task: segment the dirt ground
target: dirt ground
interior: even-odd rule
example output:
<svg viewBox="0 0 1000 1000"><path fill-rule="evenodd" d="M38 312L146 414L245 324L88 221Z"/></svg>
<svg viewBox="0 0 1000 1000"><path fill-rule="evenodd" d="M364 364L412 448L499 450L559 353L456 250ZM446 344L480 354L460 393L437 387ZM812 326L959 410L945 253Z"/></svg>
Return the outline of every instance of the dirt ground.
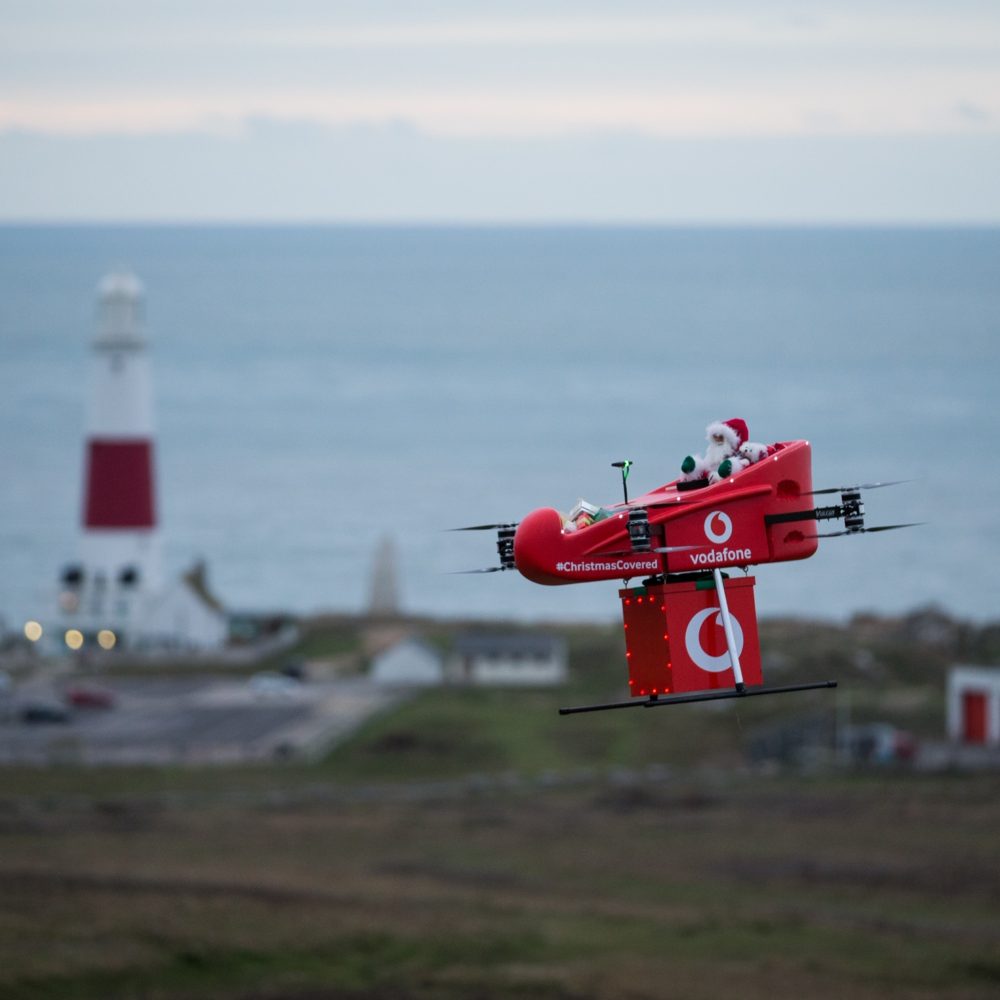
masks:
<svg viewBox="0 0 1000 1000"><path fill-rule="evenodd" d="M656 782L599 779L578 787L435 795L340 798L325 788L283 802L262 794L80 795L0 797L0 994L8 998L220 998L250 1000L337 998L640 998L909 997L977 998L1000 995L1000 776L926 777L905 774L823 779L763 778L722 773Z"/></svg>

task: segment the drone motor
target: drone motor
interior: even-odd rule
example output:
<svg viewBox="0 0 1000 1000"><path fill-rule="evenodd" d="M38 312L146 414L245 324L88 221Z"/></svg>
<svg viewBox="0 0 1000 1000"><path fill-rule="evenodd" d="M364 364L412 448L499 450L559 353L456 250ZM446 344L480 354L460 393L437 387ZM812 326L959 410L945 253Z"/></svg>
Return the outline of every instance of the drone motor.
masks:
<svg viewBox="0 0 1000 1000"><path fill-rule="evenodd" d="M514 538L516 530L516 526L512 525L505 525L498 528L497 541L497 548L500 560L500 565L503 570L515 569L514 550Z"/></svg>
<svg viewBox="0 0 1000 1000"><path fill-rule="evenodd" d="M629 509L628 522L628 533L633 552L651 552L650 535L650 527L647 509L639 507Z"/></svg>

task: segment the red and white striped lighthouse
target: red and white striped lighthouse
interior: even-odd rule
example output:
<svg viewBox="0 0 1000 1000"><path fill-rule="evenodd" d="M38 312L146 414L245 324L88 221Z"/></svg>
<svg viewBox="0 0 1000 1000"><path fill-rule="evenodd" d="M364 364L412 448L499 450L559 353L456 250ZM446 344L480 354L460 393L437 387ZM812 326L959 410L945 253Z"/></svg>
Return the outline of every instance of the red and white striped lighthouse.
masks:
<svg viewBox="0 0 1000 1000"><path fill-rule="evenodd" d="M162 586L160 548L156 509L152 391L147 345L142 329L143 286L131 273L117 272L104 277L98 288L98 331L93 343L90 394L86 428L82 525L79 563L64 570L60 600L61 612L85 632L107 629L126 634L144 597Z"/></svg>

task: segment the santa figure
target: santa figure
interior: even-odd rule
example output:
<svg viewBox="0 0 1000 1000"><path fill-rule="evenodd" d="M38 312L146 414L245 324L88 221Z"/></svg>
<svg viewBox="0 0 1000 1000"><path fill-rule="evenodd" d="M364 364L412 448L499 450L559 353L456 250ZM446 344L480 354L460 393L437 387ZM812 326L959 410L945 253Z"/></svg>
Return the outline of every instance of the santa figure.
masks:
<svg viewBox="0 0 1000 1000"><path fill-rule="evenodd" d="M707 448L704 455L690 455L685 458L681 467L683 481L707 479L712 483L719 482L767 456L769 449L764 445L748 441L748 428L746 422L738 417L723 421L713 421L706 429Z"/></svg>

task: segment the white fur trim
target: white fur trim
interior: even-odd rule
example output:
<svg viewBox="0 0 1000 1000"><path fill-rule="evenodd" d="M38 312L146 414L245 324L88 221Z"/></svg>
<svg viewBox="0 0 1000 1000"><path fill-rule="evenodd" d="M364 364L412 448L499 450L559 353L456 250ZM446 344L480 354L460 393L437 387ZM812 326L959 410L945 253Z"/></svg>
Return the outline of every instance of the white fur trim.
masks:
<svg viewBox="0 0 1000 1000"><path fill-rule="evenodd" d="M681 481L687 482L704 479L708 472L708 464L701 455L694 456L695 462L695 467L690 473L682 474Z"/></svg>
<svg viewBox="0 0 1000 1000"><path fill-rule="evenodd" d="M756 442L747 442L740 447L738 454L750 464L753 464L767 457L769 453L769 449L766 445Z"/></svg>
<svg viewBox="0 0 1000 1000"><path fill-rule="evenodd" d="M735 475L748 466L749 462L742 458L738 454L732 456L728 459L731 463L731 470L728 477L721 477L717 468L709 476L709 481L714 484Z"/></svg>
<svg viewBox="0 0 1000 1000"><path fill-rule="evenodd" d="M708 446L705 453L705 464L710 468L714 468L727 458L731 457L736 453L729 443L725 441L718 443L711 441Z"/></svg>
<svg viewBox="0 0 1000 1000"><path fill-rule="evenodd" d="M720 421L714 421L706 427L706 439L711 441L712 437L717 434L722 435L725 440L734 452L740 445L739 437L733 429L726 424Z"/></svg>

